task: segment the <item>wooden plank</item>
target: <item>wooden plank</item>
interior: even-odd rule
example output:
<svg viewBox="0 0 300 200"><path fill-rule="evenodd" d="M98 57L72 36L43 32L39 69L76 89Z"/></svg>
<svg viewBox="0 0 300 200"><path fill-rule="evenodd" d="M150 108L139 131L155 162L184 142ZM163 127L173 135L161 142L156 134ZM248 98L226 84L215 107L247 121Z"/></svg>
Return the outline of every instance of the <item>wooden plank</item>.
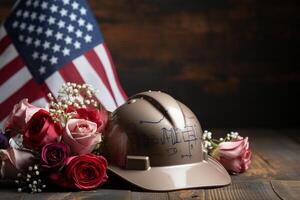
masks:
<svg viewBox="0 0 300 200"><path fill-rule="evenodd" d="M205 122L205 126L213 126L224 127L257 125L262 126L297 126L297 120L282 116L292 116L297 114L295 108L298 104L298 100L291 91L298 91L299 73L294 70L291 61L296 60L293 49L298 39L298 30L295 25L298 21L297 6L294 6L293 0L277 1L269 5L263 1L252 1L246 0L235 2L228 0L223 1L175 0L154 1L144 0L133 0L129 1L121 0L108 1L102 0L89 0L91 6L101 26L105 40L111 51L126 92L131 95L146 88L158 89L169 92L182 101L187 103L195 113L199 114L200 120ZM14 1L8 0L2 0L0 4L0 14L1 22L6 16ZM279 116L274 114L274 108L278 109ZM196 95L189 91L198 91ZM284 70L281 66L285 66Z"/></svg>
<svg viewBox="0 0 300 200"><path fill-rule="evenodd" d="M269 181L241 181L239 182L235 182L230 185L231 186L226 187L213 189L205 190L205 199L208 200L252 200L256 199L261 200L279 200L278 196L276 194L273 190Z"/></svg>
<svg viewBox="0 0 300 200"><path fill-rule="evenodd" d="M200 117L208 127L216 126L220 127L247 126L297 126L296 119L280 116L292 116L297 114L293 107L297 107L298 98L288 91L298 91L294 83L299 83L299 72L295 73L289 61L296 58L290 49L289 41L300 41L295 35L299 32L294 25L297 20L297 10L291 0L285 1L277 1L270 5L263 1L228 1L168 0L160 1L138 0L126 1L122 0L106 1L89 0L101 26L106 42L110 48L123 84L127 92L131 94L149 87L169 92L182 101L187 103ZM286 66L285 70L279 70L281 66ZM198 91L196 95L189 91ZM275 114L275 107L280 114ZM283 30L281 34L276 30ZM296 88L289 90L285 88ZM273 10L275 14L271 14Z"/></svg>
<svg viewBox="0 0 300 200"><path fill-rule="evenodd" d="M233 180L244 180L263 179L263 178L268 179L273 177L276 176L278 170L271 165L269 163L262 155L262 153L256 150L253 150L253 153L252 162L249 169L245 172L242 174L233 175L231 176Z"/></svg>
<svg viewBox="0 0 300 200"><path fill-rule="evenodd" d="M97 200L101 199L102 200L109 200L113 199L120 200L130 200L131 198L131 193L130 191L122 190L108 190L101 189L92 191L83 192L85 191L79 192L73 192L69 194L67 199L82 199ZM53 198L53 200L55 199L57 198Z"/></svg>
<svg viewBox="0 0 300 200"><path fill-rule="evenodd" d="M279 197L283 200L299 200L300 198L300 181L295 181L277 180L272 180L271 183L274 190Z"/></svg>
<svg viewBox="0 0 300 200"><path fill-rule="evenodd" d="M271 184L268 180L272 178L283 177L284 179L297 180L299 176L299 157L300 149L299 136L295 135L299 131L281 131L280 133L273 130L268 131L266 130L238 130L244 136L249 136L250 140L250 145L254 152L253 162L250 169L246 173L235 176L232 176L233 182L231 186L220 188L190 190L183 190L166 193L145 192L129 184L125 181L110 175L110 184L105 185L104 188L95 191L85 192L48 192L40 194L32 195L24 193L17 193L15 189L4 189L5 184L0 186L0 194L3 199L67 199L118 199L225 199L276 199L299 199L299 181L272 181ZM130 192L130 190L135 192Z"/></svg>
<svg viewBox="0 0 300 200"><path fill-rule="evenodd" d="M0 17L0 22L2 22L9 14L12 7L14 3L14 1L8 0L1 0Z"/></svg>
<svg viewBox="0 0 300 200"><path fill-rule="evenodd" d="M168 199L168 194L164 192L157 192L159 193L155 192L132 192L132 200L168 200L169 198Z"/></svg>
<svg viewBox="0 0 300 200"><path fill-rule="evenodd" d="M7 190L5 189L1 189L0 192L0 199L11 200L17 200L22 199L23 194L22 193L18 193L16 189L11 189Z"/></svg>
<svg viewBox="0 0 300 200"><path fill-rule="evenodd" d="M205 190L203 189L200 189L196 190L185 190L169 192L168 195L169 195L169 199L176 200L183 200L181 199L187 200L191 199L196 200L204 200L205 198Z"/></svg>
<svg viewBox="0 0 300 200"><path fill-rule="evenodd" d="M46 192L33 194L23 193L19 193L15 190L0 190L0 199L11 200L16 200L20 199L25 200L60 200L69 199L67 200L76 199L82 199L97 200L101 199L102 200L112 200L110 199L119 200L130 200L131 198L131 193L130 191L120 190L106 190L100 189L98 190L91 191L71 192Z"/></svg>
<svg viewBox="0 0 300 200"><path fill-rule="evenodd" d="M230 186L224 187L207 189L191 190L184 190L172 192L169 192L169 199L180 200L189 200L193 199L206 200L251 200L255 199L264 200L278 200L279 198L273 190L269 181L261 180L263 181L237 181L233 182Z"/></svg>

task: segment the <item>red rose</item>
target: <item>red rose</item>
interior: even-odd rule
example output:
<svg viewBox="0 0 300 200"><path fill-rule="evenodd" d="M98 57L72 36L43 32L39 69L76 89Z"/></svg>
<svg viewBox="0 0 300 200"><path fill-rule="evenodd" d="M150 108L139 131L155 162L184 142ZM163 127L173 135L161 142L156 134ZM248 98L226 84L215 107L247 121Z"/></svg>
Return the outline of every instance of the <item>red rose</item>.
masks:
<svg viewBox="0 0 300 200"><path fill-rule="evenodd" d="M41 163L44 168L52 170L57 170L64 166L67 160L67 159L70 155L70 150L69 146L63 143L59 142L60 143L50 143L44 146L41 151Z"/></svg>
<svg viewBox="0 0 300 200"><path fill-rule="evenodd" d="M84 155L71 158L66 168L66 175L68 179L71 183L73 183L76 188L85 190L92 189L96 188L106 182L107 178L106 170L107 168L107 162L105 158L101 156L96 156L92 154L86 154L88 155Z"/></svg>
<svg viewBox="0 0 300 200"><path fill-rule="evenodd" d="M63 174L54 174L50 175L50 179L55 183L65 188L74 188L82 190L87 190L94 189L105 183L108 177L106 173L107 167L107 162L105 158L101 156L97 156L92 154L88 154L80 156L76 156L69 158Z"/></svg>
<svg viewBox="0 0 300 200"><path fill-rule="evenodd" d="M37 150L41 148L45 145L49 143L57 142L60 140L60 136L62 132L61 129L58 124L55 124L52 120L48 112L44 110L40 110L34 114L29 121L23 135L23 143L26 148Z"/></svg>
<svg viewBox="0 0 300 200"><path fill-rule="evenodd" d="M104 108L101 110L90 108L81 108L77 109L71 108L67 111L70 112L76 111L78 115L74 118L80 119L84 119L93 122L97 124L97 132L98 132L102 133L108 120L108 113Z"/></svg>

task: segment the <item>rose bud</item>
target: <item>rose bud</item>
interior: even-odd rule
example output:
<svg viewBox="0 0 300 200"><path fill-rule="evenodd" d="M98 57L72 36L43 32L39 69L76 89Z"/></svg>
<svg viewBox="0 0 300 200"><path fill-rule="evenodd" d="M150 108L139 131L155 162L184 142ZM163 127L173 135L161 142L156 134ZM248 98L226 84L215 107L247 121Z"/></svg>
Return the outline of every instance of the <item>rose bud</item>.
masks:
<svg viewBox="0 0 300 200"><path fill-rule="evenodd" d="M41 109L32 116L28 123L24 133L23 136L23 143L25 147L30 149L37 150L41 149L43 146L49 143L55 142L59 142L61 138L60 137L62 132L60 126L52 121L51 116L50 118L49 112L46 111Z"/></svg>
<svg viewBox="0 0 300 200"><path fill-rule="evenodd" d="M28 99L24 99L19 102L19 103L15 105L7 120L4 125L4 130L12 136L10 137L13 137L19 133L22 133L26 125L26 124L30 119L34 113L35 113L42 108L40 108L36 107L28 103Z"/></svg>
<svg viewBox="0 0 300 200"><path fill-rule="evenodd" d="M64 174L60 174L56 173L50 175L50 179L56 184L64 188L86 190L94 189L100 186L106 182L108 177L106 173L107 167L107 162L105 158L101 156L96 156L92 154L87 154L85 155L72 157L68 159L67 164L65 168Z"/></svg>
<svg viewBox="0 0 300 200"><path fill-rule="evenodd" d="M67 122L63 136L63 142L70 146L70 147L72 154L77 155L81 155L89 153L91 153L96 145L97 144L102 141L101 140L101 133L97 133L97 124L93 122L87 120L81 119L71 119Z"/></svg>
<svg viewBox="0 0 300 200"><path fill-rule="evenodd" d="M216 149L212 152L212 156L216 159L230 172L234 174L236 173L240 173L244 172L248 169L251 162L251 159L252 153L249 147L248 137L244 138L240 138L239 140L233 141L221 142Z"/></svg>
<svg viewBox="0 0 300 200"><path fill-rule="evenodd" d="M0 150L0 179L3 178L10 179L14 179L16 178L18 173L26 169L30 166L35 162L33 154L27 151L23 151L11 148L4 150Z"/></svg>
<svg viewBox="0 0 300 200"><path fill-rule="evenodd" d="M44 146L41 151L41 166L45 168L53 170L57 170L64 166L66 163L67 159L70 155L70 150L69 146L63 143L52 143Z"/></svg>

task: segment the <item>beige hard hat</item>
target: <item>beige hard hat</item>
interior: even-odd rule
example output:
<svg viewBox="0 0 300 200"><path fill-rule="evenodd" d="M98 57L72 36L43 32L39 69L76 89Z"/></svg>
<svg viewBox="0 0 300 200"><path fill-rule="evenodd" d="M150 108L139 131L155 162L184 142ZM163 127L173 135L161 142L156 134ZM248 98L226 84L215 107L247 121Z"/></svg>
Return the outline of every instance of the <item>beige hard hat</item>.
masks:
<svg viewBox="0 0 300 200"><path fill-rule="evenodd" d="M124 104L112 113L112 118L108 125L108 130L105 136L105 148L109 164L109 170L126 180L144 189L155 191L165 191L182 189L203 187L222 186L230 184L231 180L229 175L222 165L207 155L207 153L202 142L202 129L196 117L190 109L166 93L152 91L137 94L133 96Z"/></svg>

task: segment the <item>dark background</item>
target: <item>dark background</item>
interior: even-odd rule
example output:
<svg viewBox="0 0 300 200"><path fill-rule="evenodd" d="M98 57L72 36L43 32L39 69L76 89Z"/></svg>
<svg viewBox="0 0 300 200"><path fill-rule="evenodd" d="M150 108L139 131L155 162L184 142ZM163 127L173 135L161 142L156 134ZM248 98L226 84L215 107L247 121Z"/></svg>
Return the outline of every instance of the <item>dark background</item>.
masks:
<svg viewBox="0 0 300 200"><path fill-rule="evenodd" d="M300 80L299 51L300 33L299 29L300 15L300 2L288 0L209 0L205 1L199 0L88 0L99 22L107 44L111 52L119 74L120 80L129 96L145 90L160 90L169 93L189 106L196 114L205 128L247 128L251 127L260 128L294 128L299 127L299 84ZM6 17L14 1L10 0L0 0L0 22Z"/></svg>

